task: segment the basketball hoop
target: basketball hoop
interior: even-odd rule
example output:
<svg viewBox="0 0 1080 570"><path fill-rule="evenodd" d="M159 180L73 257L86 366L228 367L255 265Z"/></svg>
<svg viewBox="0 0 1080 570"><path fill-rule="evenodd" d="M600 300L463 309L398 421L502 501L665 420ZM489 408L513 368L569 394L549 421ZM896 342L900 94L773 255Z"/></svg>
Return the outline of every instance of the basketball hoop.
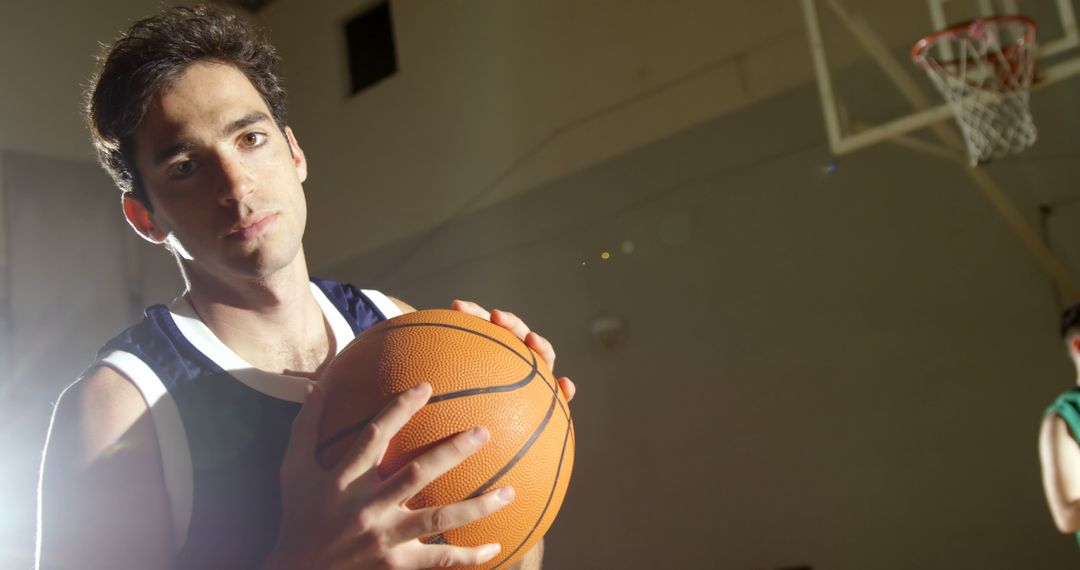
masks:
<svg viewBox="0 0 1080 570"><path fill-rule="evenodd" d="M1033 20L1023 16L1015 15L983 18L961 23L923 38L912 48L912 57L916 65L922 67L946 99L957 119L965 140L970 163L974 165L1020 151L1032 145L1036 139L1036 130L1030 113L1029 96L1034 70L1037 26Z"/></svg>

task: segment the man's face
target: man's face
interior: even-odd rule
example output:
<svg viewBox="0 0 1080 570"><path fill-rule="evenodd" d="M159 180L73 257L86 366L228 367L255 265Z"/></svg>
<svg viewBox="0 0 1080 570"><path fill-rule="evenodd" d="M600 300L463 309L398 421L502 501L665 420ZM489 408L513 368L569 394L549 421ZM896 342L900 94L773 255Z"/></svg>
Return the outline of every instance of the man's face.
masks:
<svg viewBox="0 0 1080 570"><path fill-rule="evenodd" d="M135 163L154 210L150 219L184 258L189 269L219 277L266 277L297 260L306 219L306 205L301 184L306 177L306 162L290 131L285 135L276 125L265 102L244 74L232 66L210 63L195 63L153 100L142 123L134 133Z"/></svg>

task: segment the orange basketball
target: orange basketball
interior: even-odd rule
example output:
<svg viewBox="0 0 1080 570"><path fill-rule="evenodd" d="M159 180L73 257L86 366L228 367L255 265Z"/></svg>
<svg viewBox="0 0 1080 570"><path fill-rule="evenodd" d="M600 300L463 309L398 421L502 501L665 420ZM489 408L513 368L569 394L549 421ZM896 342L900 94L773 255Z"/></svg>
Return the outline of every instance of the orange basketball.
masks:
<svg viewBox="0 0 1080 570"><path fill-rule="evenodd" d="M570 478L574 454L573 426L567 403L546 363L510 331L481 319L452 310L425 310L406 314L371 327L351 342L333 360L320 381L326 397L319 437L318 459L326 469L336 465L364 425L396 395L424 382L432 384L432 398L393 438L378 470L384 479L441 440L476 426L486 426L492 435L487 443L462 463L433 481L408 503L410 509L449 504L504 486L513 486L517 495L511 503L485 518L424 540L470 547L498 541L502 552L479 569L503 568L529 550L546 533L561 506Z"/></svg>

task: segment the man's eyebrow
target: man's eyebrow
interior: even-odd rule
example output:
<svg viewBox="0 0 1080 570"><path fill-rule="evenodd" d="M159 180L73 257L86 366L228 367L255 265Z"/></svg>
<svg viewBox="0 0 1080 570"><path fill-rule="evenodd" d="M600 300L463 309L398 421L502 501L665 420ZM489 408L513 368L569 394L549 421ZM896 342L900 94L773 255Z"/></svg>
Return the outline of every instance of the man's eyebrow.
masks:
<svg viewBox="0 0 1080 570"><path fill-rule="evenodd" d="M153 165L158 166L175 156L195 148L195 144L189 141L182 141L159 150L154 156Z"/></svg>
<svg viewBox="0 0 1080 570"><path fill-rule="evenodd" d="M224 135L228 135L245 128L253 124L265 121L269 121L270 117L266 114L260 111L255 111L241 118L231 122L227 125L223 131Z"/></svg>

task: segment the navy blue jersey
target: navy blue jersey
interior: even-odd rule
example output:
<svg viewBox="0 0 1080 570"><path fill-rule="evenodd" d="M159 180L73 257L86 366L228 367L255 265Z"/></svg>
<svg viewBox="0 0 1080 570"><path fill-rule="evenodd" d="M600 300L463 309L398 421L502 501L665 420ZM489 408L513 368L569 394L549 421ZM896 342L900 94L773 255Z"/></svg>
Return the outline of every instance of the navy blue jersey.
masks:
<svg viewBox="0 0 1080 570"><path fill-rule="evenodd" d="M199 319L188 303L179 301L168 307L159 304L146 309L144 320L108 342L99 353L98 364L110 366L128 378L146 398L161 448L165 485L172 511L178 568L255 568L265 559L275 542L281 507L278 473L288 442L291 427L311 379L266 372L253 367L223 344ZM383 294L325 280L312 279L312 291L334 335L334 345L339 352L359 332L401 311Z"/></svg>

